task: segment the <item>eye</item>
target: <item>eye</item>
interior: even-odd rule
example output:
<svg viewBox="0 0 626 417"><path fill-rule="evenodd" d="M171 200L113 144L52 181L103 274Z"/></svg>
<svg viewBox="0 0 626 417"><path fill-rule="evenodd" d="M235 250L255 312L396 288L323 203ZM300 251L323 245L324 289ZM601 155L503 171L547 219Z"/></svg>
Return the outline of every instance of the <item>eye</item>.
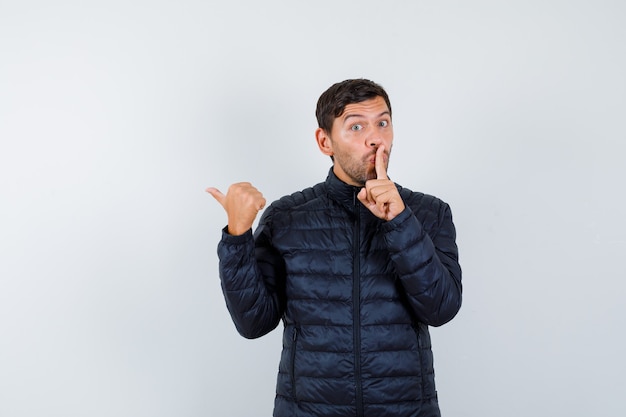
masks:
<svg viewBox="0 0 626 417"><path fill-rule="evenodd" d="M387 127L389 124L390 123L386 120L384 120L379 122L379 126L383 127Z"/></svg>
<svg viewBox="0 0 626 417"><path fill-rule="evenodd" d="M363 129L362 125L358 124L354 124L356 125L351 126L351 130L354 131L359 131Z"/></svg>

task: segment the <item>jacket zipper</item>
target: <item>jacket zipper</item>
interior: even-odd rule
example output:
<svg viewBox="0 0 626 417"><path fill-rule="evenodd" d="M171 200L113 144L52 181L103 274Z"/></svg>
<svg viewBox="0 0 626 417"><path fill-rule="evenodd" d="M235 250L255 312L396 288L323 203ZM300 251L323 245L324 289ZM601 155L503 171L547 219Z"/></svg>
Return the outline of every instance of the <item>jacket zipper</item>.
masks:
<svg viewBox="0 0 626 417"><path fill-rule="evenodd" d="M296 348L298 336L298 328L296 327L293 332L292 338L291 355L291 377L292 393L294 400L298 401L297 400L296 382L295 371Z"/></svg>
<svg viewBox="0 0 626 417"><path fill-rule="evenodd" d="M353 333L355 377L356 411L356 416L363 416L363 410L362 385L361 375L360 328L360 252L359 248L360 244L360 212L356 195L357 191L354 191L353 200L356 216L353 232L353 286L352 290L353 306Z"/></svg>

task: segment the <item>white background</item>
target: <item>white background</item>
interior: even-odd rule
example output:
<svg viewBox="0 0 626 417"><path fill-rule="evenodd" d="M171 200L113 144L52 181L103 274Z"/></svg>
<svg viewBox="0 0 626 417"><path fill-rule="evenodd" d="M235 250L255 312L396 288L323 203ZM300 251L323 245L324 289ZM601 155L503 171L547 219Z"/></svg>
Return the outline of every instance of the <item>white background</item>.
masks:
<svg viewBox="0 0 626 417"><path fill-rule="evenodd" d="M621 0L431 1L136 1L0 1L0 416L146 416L271 416L280 343L280 329L254 342L239 337L230 321L218 284L216 246L226 219L223 210L203 189L210 185L225 190L231 182L250 180L271 200L324 180L331 161L316 148L314 108L318 97L332 82L364 76L384 85L390 95L394 111L395 141L389 176L409 188L436 195L451 204L457 229L465 290L462 311L449 325L432 330L441 409L447 417L625 416L624 260L626 223L623 185L626 130L626 5Z"/></svg>

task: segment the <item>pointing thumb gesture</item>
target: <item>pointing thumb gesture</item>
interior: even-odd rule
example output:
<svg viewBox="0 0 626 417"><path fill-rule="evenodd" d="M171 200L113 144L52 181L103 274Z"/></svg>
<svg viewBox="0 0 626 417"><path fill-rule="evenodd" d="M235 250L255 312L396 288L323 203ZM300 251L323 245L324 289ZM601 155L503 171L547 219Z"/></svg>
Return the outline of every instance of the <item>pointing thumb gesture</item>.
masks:
<svg viewBox="0 0 626 417"><path fill-rule="evenodd" d="M224 208L224 205L225 195L215 187L210 187L206 189L206 192L213 196Z"/></svg>
<svg viewBox="0 0 626 417"><path fill-rule="evenodd" d="M212 195L225 210L228 218L228 233L235 235L241 235L248 231L251 227L259 211L265 207L266 201L261 192L260 192L248 182L232 184L225 195L215 187L206 188L206 192Z"/></svg>

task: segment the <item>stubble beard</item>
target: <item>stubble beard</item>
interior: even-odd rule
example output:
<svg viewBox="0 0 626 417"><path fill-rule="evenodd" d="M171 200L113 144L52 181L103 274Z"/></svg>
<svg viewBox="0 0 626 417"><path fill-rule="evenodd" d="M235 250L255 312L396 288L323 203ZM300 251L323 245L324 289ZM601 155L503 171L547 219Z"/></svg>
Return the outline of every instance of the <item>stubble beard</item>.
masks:
<svg viewBox="0 0 626 417"><path fill-rule="evenodd" d="M375 158L375 152L367 156L360 160L356 160L343 154L334 154L335 163L338 163L349 178L360 186L364 186L367 180L377 179L377 175L375 165L371 167L369 161L373 158Z"/></svg>

